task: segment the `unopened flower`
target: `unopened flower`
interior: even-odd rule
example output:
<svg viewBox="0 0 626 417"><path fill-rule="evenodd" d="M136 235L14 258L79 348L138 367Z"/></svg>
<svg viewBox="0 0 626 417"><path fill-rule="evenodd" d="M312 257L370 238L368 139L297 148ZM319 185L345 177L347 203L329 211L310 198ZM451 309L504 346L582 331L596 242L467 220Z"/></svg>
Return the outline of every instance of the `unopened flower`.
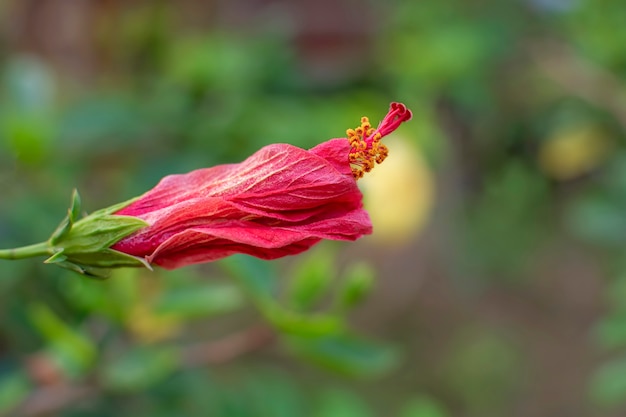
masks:
<svg viewBox="0 0 626 417"><path fill-rule="evenodd" d="M215 260L237 253L244 253L264 259L273 259L302 252L323 239L352 241L372 231L370 219L362 204L362 196L355 181L387 157L388 151L380 140L411 118L411 112L401 103L392 103L388 114L375 129L364 116L356 129L348 129L346 138L332 139L308 150L285 144L275 144L264 147L241 163L221 165L163 178L154 188L138 198L78 220L71 209L67 219L45 246L45 253L53 255L49 260L82 272L91 273L99 268L135 265L157 265L169 269ZM105 240L98 237L99 225L109 226ZM88 245L79 230L89 230ZM116 229L117 221L126 226Z"/></svg>

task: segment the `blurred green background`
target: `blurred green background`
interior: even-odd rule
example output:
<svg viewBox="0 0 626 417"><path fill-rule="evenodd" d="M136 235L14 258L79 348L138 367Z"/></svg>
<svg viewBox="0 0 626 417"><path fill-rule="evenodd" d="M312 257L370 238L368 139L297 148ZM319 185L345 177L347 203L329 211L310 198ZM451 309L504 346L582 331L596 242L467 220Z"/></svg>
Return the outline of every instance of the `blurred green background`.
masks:
<svg viewBox="0 0 626 417"><path fill-rule="evenodd" d="M21 416L426 417L624 416L626 412L626 9L622 0L395 0L391 1L187 0L0 0L0 248L44 241L65 214L72 188L77 187L89 212L147 191L164 175L242 159L264 145L283 141L306 148L342 134L365 114L375 123L383 117L390 101L401 101L414 111L414 119L386 140L391 156L361 183L376 232L354 244L323 243L307 254L270 263L243 257L171 272L122 270L106 281L94 281L32 260L0 263L0 413Z"/></svg>

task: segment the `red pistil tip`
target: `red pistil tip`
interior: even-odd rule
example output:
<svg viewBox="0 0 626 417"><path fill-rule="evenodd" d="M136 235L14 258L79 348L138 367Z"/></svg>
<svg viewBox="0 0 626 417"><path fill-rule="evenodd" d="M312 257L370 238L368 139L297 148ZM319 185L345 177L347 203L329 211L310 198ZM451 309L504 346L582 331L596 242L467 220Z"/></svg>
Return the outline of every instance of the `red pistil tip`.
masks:
<svg viewBox="0 0 626 417"><path fill-rule="evenodd" d="M372 170L376 163L381 164L388 155L388 149L384 144L380 143L382 138L396 130L402 123L411 119L412 115L411 111L402 103L392 102L388 113L375 130L370 123L368 117L362 117L360 126L346 131L347 138L351 146L349 157L353 175L357 179L363 177L364 173Z"/></svg>

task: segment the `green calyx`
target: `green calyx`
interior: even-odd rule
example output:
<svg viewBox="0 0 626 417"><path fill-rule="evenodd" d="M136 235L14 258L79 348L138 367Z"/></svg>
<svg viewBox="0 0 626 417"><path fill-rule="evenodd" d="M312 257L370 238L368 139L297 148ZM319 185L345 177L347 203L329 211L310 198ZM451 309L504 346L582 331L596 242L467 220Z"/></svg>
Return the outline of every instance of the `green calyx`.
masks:
<svg viewBox="0 0 626 417"><path fill-rule="evenodd" d="M146 222L136 217L115 215L113 213L130 204L132 200L100 210L81 218L81 201L78 193L75 189L72 195L71 205L66 216L46 243L46 253L52 255L44 262L59 266L86 275L99 278L106 278L109 274L111 268L124 267L145 267L151 269L150 265L143 259L114 250L109 247L142 228L148 226Z"/></svg>

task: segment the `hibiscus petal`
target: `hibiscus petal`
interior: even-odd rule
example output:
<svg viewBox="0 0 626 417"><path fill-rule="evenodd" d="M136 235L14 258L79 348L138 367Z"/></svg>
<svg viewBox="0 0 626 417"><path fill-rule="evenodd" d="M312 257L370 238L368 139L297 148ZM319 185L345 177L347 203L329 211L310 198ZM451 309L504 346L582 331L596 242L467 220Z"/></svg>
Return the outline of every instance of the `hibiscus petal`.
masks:
<svg viewBox="0 0 626 417"><path fill-rule="evenodd" d="M400 104L392 103L389 113L377 129L372 129L367 118L362 118L361 127L347 131L350 140L343 138L329 140L308 151L288 144L275 144L264 147L242 162L201 169L185 174L167 176L151 190L115 214L138 217L149 225L112 246L115 250L136 256L167 268L174 268L190 264L215 260L236 253L247 253L267 260L302 252L322 239L343 240L354 240L372 231L371 221L362 206L362 195L357 186L355 178L370 170L375 162L380 163L386 155L387 150L379 139L410 118L410 111Z"/></svg>

